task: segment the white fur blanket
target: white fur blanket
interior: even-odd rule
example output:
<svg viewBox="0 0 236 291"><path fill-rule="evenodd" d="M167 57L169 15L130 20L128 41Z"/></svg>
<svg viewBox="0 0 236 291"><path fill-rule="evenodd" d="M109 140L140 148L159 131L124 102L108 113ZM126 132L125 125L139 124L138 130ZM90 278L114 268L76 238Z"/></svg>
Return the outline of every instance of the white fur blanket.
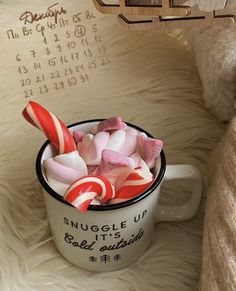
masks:
<svg viewBox="0 0 236 291"><path fill-rule="evenodd" d="M26 96L42 104L55 113L68 124L84 119L109 117L119 115L126 120L144 128L155 136L163 140L168 163L192 163L199 167L204 175L207 186L207 166L209 154L223 134L225 128L204 106L201 86L192 55L186 44L171 37L164 32L126 32L117 23L115 16L105 16L97 14L90 1L61 1L58 6L63 6L67 13L62 16L68 24L50 28L50 19L40 20L25 24L18 19L25 10L40 12L56 2L50 1L12 1L2 3L0 14L0 32L1 36L0 57L1 70L0 75L1 134L0 153L1 166L0 175L0 289L5 291L10 290L83 290L192 291L198 283L201 264L201 254L203 207L194 219L186 222L170 223L158 223L152 245L139 261L128 268L110 273L93 273L79 269L67 262L57 251L50 235L42 193L34 169L35 157L44 139L41 133L27 124L20 115L27 102ZM173 183L165 186L162 191L162 202L179 203L188 198L188 190L179 183ZM77 22L73 22L81 11L82 23L87 29L87 35L82 38L83 28ZM35 31L37 23L45 26L49 23L44 33ZM33 32L23 35L23 27ZM102 39L106 48L97 45ZM93 63L95 57L97 67L92 69ZM49 62L53 57L57 64L53 67L53 60ZM98 57L105 53L108 58ZM76 68L82 64L86 67ZM92 19L91 13L97 17ZM94 56L90 56L89 48Z"/></svg>

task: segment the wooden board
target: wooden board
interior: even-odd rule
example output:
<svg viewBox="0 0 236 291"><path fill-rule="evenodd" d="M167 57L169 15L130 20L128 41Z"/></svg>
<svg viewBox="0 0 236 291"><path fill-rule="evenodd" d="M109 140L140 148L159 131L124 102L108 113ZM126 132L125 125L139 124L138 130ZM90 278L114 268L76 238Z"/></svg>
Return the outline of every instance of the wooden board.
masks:
<svg viewBox="0 0 236 291"><path fill-rule="evenodd" d="M179 18L167 17L152 17L152 19L143 21L131 21L123 15L119 15L118 18L121 25L130 30L144 30L165 29L188 28L199 28L207 26L216 25L227 26L234 23L235 19L234 15L215 15L215 12L208 12L201 16L184 18L183 17Z"/></svg>
<svg viewBox="0 0 236 291"><path fill-rule="evenodd" d="M109 4L101 0L93 0L95 6L101 13L110 14L117 14L120 23L128 29L131 30L144 30L185 28L201 27L215 25L227 26L235 22L235 15L231 14L216 14L215 9L224 9L227 4L227 0L190 0L188 1L184 0L168 1L170 0L155 1L147 0L149 1L139 0L117 0L114 4ZM131 20L130 16L136 16L137 20ZM149 16L149 19L143 19L144 16ZM192 10L186 3L189 5L194 6ZM197 3L200 9L197 8ZM127 15L129 15L128 19Z"/></svg>
<svg viewBox="0 0 236 291"><path fill-rule="evenodd" d="M128 4L126 3L131 3L130 2L123 0L119 0L119 4L106 4L104 1L100 0L93 0L93 2L98 11L105 14L115 14L138 15L148 15L157 16L161 15L184 16L190 14L191 10L189 6L186 6L174 5L172 0L162 0L162 4L160 5L136 5L138 6Z"/></svg>

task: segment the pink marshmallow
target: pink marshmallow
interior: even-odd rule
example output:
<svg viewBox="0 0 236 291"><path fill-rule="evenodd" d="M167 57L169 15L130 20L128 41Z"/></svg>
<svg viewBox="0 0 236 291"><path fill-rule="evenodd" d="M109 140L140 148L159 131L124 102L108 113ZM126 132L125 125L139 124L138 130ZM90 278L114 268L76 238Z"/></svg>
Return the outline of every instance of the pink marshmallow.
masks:
<svg viewBox="0 0 236 291"><path fill-rule="evenodd" d="M121 117L114 117L107 119L100 122L97 127L97 131L112 131L122 129L126 129L127 127L127 125L123 122Z"/></svg>
<svg viewBox="0 0 236 291"><path fill-rule="evenodd" d="M88 174L97 174L98 172L99 167L95 165L96 166L91 165L93 166L87 166L88 170Z"/></svg>
<svg viewBox="0 0 236 291"><path fill-rule="evenodd" d="M140 175L145 178L147 175L147 179L152 179L152 175L153 176L149 168L138 152L137 152L132 155L129 157L133 160L135 167L134 165L135 170L137 170ZM159 168L158 172L159 174L159 170L160 170ZM158 159L161 157L156 158Z"/></svg>
<svg viewBox="0 0 236 291"><path fill-rule="evenodd" d="M142 158L150 169L154 167L155 163L155 159L159 156L161 151L163 147L163 143L161 140L147 137L148 136L144 133L140 133L138 136L139 151Z"/></svg>
<svg viewBox="0 0 236 291"><path fill-rule="evenodd" d="M125 131L126 134L124 143L120 149L119 152L126 156L129 156L135 152L137 147L137 138L138 134L137 130L136 130L132 128L127 128Z"/></svg>
<svg viewBox="0 0 236 291"><path fill-rule="evenodd" d="M107 149L114 151L119 152L122 146L124 145L126 136L125 130L116 130L110 135L106 148Z"/></svg>
<svg viewBox="0 0 236 291"><path fill-rule="evenodd" d="M69 167L78 170L78 169L85 173L87 172L87 167L84 161L79 155L78 151L75 151L65 154L58 155L52 158L55 160L55 161L67 167Z"/></svg>
<svg viewBox="0 0 236 291"><path fill-rule="evenodd" d="M87 165L99 165L101 158L101 153L103 149L108 149L122 154L128 156L134 153L136 149L137 145L137 137L138 135L136 130L129 128L125 130L118 130L114 131L111 135L107 132L101 131L93 135L91 133L85 134L82 140L77 143L77 148L80 154L83 158Z"/></svg>
<svg viewBox="0 0 236 291"><path fill-rule="evenodd" d="M77 147L78 150L80 155L82 156L83 152L84 152L88 151L90 144L93 139L93 135L89 133L87 133L87 135L86 133L82 139L82 141L78 142Z"/></svg>
<svg viewBox="0 0 236 291"><path fill-rule="evenodd" d="M134 165L134 163L132 159L128 158L117 152L111 150L105 149L102 152L102 156L100 166L100 170L101 174L105 174L111 171L115 168L120 167L129 167L129 166L133 167Z"/></svg>
<svg viewBox="0 0 236 291"><path fill-rule="evenodd" d="M70 184L74 181L83 176L84 176L84 173L78 169L78 170L71 168L65 166L57 162L52 158L44 161L44 164L46 171L48 177L49 175L61 182L68 184Z"/></svg>
<svg viewBox="0 0 236 291"><path fill-rule="evenodd" d="M101 164L100 162L99 172L102 176L106 177L115 187L117 189L121 186L123 182L131 171L134 169L134 163L132 159L124 156L121 154L111 150L105 149L102 153Z"/></svg>
<svg viewBox="0 0 236 291"><path fill-rule="evenodd" d="M71 183L80 178L88 174L86 163L84 161L79 155L77 151L74 151L69 153L59 155L44 161L43 163L45 168L46 176L50 186L60 195L64 195L67 189Z"/></svg>
<svg viewBox="0 0 236 291"><path fill-rule="evenodd" d="M136 151L137 145L137 138L138 134L136 130L131 128L127 128L126 130L117 130L112 133L107 144L106 149L109 149L120 153L124 155L124 156L128 156L132 154Z"/></svg>
<svg viewBox="0 0 236 291"><path fill-rule="evenodd" d="M101 155L102 151L107 145L110 136L108 132L102 131L100 132L99 132L94 135L90 134L87 134L83 137L82 142L77 143L77 148L80 154L83 158L85 161L87 165L99 165L99 164L101 160Z"/></svg>
<svg viewBox="0 0 236 291"><path fill-rule="evenodd" d="M74 139L76 144L81 141L82 141L83 138L85 134L85 132L78 130L74 131L73 132L73 137Z"/></svg>
<svg viewBox="0 0 236 291"><path fill-rule="evenodd" d="M135 168L139 166L139 164L141 157L139 152L137 152L133 153L133 154L129 156L133 161L135 166Z"/></svg>
<svg viewBox="0 0 236 291"><path fill-rule="evenodd" d="M153 175L148 166L145 162L144 160L140 159L139 162L139 164L137 168L135 168L135 171L147 182L148 182L152 181L153 177Z"/></svg>

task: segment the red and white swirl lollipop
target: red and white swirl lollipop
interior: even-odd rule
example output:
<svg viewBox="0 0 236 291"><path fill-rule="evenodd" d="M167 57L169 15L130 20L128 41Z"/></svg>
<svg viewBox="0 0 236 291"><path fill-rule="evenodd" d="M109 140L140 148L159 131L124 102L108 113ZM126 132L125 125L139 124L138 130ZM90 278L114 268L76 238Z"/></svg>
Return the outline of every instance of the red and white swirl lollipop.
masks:
<svg viewBox="0 0 236 291"><path fill-rule="evenodd" d="M67 128L62 121L53 114L43 107L37 103L30 100L28 104L22 113L25 119L34 126L38 128L45 134L49 141L53 144L60 154L72 152L72 151L76 150L76 146L73 137Z"/></svg>
<svg viewBox="0 0 236 291"><path fill-rule="evenodd" d="M115 194L114 188L112 184L104 177L99 175L88 175L79 179L70 185L64 197L64 199L82 212L85 212L90 204L95 197L103 203L106 203L113 198L114 198Z"/></svg>

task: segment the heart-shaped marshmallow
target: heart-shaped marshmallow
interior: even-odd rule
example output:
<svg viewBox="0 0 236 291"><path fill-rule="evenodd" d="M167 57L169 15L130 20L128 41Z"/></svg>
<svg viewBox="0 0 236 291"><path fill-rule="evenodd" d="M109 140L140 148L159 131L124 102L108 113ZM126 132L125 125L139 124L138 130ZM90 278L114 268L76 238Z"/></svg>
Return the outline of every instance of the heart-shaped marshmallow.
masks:
<svg viewBox="0 0 236 291"><path fill-rule="evenodd" d="M112 131L122 129L126 129L127 127L127 125L123 122L121 117L114 117L107 119L100 122L97 127L97 131Z"/></svg>
<svg viewBox="0 0 236 291"><path fill-rule="evenodd" d="M123 155L117 152L111 150L105 149L104 149L102 153L101 163L100 164L99 169L99 173L103 176L107 178L115 187L117 190L126 178L129 173L134 169L134 162L131 158L123 156Z"/></svg>
<svg viewBox="0 0 236 291"><path fill-rule="evenodd" d="M145 133L141 133L138 135L138 139L139 151L142 158L146 163L150 169L154 167L155 163L155 159L159 156L161 151L163 147L163 143L161 140L148 137L147 136Z"/></svg>

